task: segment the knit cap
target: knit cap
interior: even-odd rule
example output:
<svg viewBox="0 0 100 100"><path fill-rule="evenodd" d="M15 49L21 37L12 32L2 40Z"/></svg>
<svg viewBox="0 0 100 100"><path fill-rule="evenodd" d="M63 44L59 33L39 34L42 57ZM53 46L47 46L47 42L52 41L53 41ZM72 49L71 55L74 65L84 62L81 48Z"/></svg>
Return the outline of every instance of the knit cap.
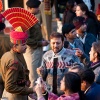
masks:
<svg viewBox="0 0 100 100"><path fill-rule="evenodd" d="M71 30L75 28L76 27L72 24L67 24L67 23L63 25L62 30L63 35L64 37L66 33L67 35Z"/></svg>

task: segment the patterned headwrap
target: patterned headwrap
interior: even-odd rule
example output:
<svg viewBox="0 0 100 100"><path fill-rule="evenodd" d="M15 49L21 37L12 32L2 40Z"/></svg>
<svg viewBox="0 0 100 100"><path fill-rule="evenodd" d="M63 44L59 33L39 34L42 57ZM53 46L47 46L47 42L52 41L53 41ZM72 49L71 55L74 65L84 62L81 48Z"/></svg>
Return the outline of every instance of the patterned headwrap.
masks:
<svg viewBox="0 0 100 100"><path fill-rule="evenodd" d="M35 25L38 21L38 19L32 14L26 10L22 8L16 7L12 8L11 8L7 10L3 13L3 15L9 22L13 27L14 29L15 30L10 33L10 39L12 43L17 44L25 43L27 38L28 38L28 36L26 32L28 29Z"/></svg>

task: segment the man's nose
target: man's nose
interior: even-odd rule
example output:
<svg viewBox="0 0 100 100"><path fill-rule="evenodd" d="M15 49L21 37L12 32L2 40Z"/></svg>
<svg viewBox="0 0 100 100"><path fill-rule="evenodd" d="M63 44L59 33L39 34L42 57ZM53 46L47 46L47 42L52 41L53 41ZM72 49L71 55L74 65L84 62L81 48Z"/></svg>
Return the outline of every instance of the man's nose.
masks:
<svg viewBox="0 0 100 100"><path fill-rule="evenodd" d="M57 47L57 43L55 43L54 46Z"/></svg>

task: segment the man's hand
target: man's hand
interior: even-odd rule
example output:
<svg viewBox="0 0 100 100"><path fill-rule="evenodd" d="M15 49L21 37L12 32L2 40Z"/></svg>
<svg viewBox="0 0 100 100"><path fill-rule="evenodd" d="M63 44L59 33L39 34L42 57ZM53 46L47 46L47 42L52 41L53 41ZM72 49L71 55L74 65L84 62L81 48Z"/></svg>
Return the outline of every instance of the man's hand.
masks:
<svg viewBox="0 0 100 100"><path fill-rule="evenodd" d="M30 81L29 79L27 82L26 80L26 86L29 87L30 87L31 82Z"/></svg>
<svg viewBox="0 0 100 100"><path fill-rule="evenodd" d="M36 96L33 94L29 94L29 96L31 99L35 99L36 100Z"/></svg>
<svg viewBox="0 0 100 100"><path fill-rule="evenodd" d="M81 50L78 48L77 47L75 54L76 56L81 57L83 54L82 50Z"/></svg>
<svg viewBox="0 0 100 100"><path fill-rule="evenodd" d="M38 69L36 70L38 75L42 75L41 74L43 70L43 68L42 67L38 67L40 68L36 68Z"/></svg>
<svg viewBox="0 0 100 100"><path fill-rule="evenodd" d="M57 18L54 20L59 21L60 21L60 18Z"/></svg>

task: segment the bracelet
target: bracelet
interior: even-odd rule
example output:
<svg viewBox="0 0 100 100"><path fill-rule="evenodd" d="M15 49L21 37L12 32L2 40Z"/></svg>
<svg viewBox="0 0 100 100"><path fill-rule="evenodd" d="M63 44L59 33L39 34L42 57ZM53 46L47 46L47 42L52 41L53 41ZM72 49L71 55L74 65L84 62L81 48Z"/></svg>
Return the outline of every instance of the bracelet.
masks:
<svg viewBox="0 0 100 100"><path fill-rule="evenodd" d="M47 91L44 92L46 93L42 93L42 95L46 95L47 93Z"/></svg>

